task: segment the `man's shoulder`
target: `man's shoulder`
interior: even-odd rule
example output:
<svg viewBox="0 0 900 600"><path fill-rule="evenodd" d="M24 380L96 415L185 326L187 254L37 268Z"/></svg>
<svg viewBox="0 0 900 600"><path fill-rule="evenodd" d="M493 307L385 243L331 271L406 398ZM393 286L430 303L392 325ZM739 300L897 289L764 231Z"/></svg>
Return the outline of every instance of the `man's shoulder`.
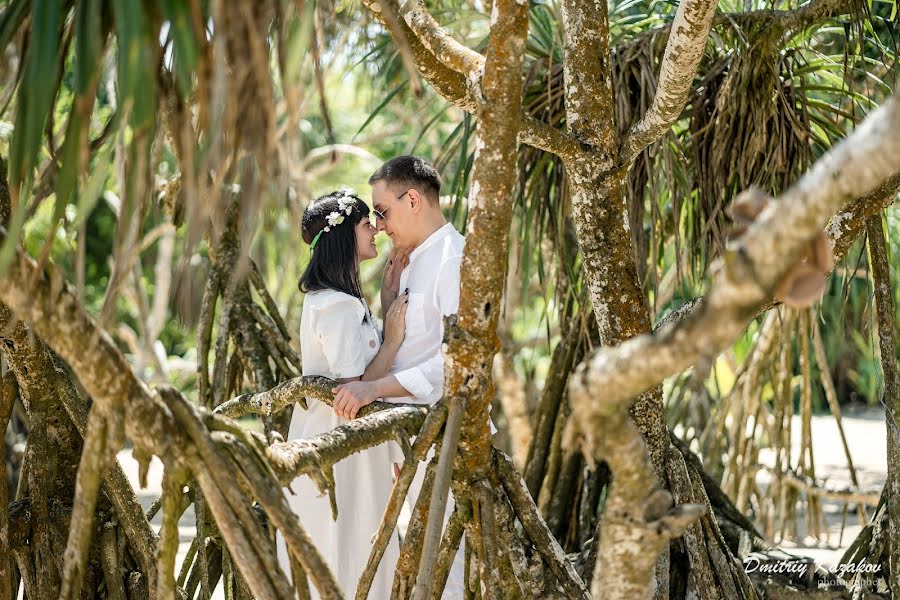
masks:
<svg viewBox="0 0 900 600"><path fill-rule="evenodd" d="M444 240L444 258L458 258L462 256L465 243L465 237L456 228L451 225L449 235L446 236Z"/></svg>

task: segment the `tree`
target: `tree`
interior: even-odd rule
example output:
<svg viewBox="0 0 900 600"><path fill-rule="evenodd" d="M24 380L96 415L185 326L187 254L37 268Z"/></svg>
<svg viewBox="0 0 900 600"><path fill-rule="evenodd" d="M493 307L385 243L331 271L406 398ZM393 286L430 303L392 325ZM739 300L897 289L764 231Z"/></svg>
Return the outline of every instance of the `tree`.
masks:
<svg viewBox="0 0 900 600"><path fill-rule="evenodd" d="M837 257L867 228L875 280L890 432L894 430L897 374L880 214L897 194L899 109L892 99L800 178L812 159L808 138L777 124L792 117L802 90L780 105L749 108L750 117L728 105L750 89L758 101L788 89L777 72L761 67L813 27L839 17L863 24L865 5L815 0L798 8L723 13L709 0L684 0L664 26L613 46L614 23L604 3L561 2L561 60L536 61L529 27L554 26L542 8L505 0L494 2L484 54L454 40L419 1L364 3L389 33L413 82L420 76L444 99L477 118L467 201L467 234L459 315L447 322L445 399L432 408L375 405L341 431L302 442L281 441L287 407L309 396L330 400L328 380L297 377L301 365L282 314L249 250L265 196L287 196L293 135L305 86L316 87L329 131L321 54L331 34L318 8L278 1L144 4L121 2L12 2L3 10L0 42L16 40L22 67L13 78L15 118L9 149L9 185L0 188L3 354L12 374L4 377L2 415L20 398L29 416L28 449L17 502L0 501L0 527L28 597L96 595L127 597L207 596L221 578L230 594L263 598L307 597L309 578L323 597L340 598L333 576L282 498L281 483L306 473L331 495L330 466L353 452L396 437L407 454L356 597L364 597L416 468L432 446L439 446L407 531L395 580L395 596L426 598L440 590L465 530L467 567L488 597L667 597L692 591L709 598L773 597L779 582L752 580L733 560L746 548L772 550L687 446L671 436L663 406L662 380L716 356L777 296L795 304L809 303L802 284L823 279L831 268L818 251L828 235ZM587 325L564 324L539 405L523 478L507 455L493 448L483 414L495 395L492 367L497 348L516 195L525 203L541 196L572 201L561 210L553 252L560 260L560 314ZM186 257L201 245L210 261L197 319L197 402L162 380L151 390L106 332L151 233L142 234L151 209L165 214L160 235L180 235ZM644 275L649 272L642 218L645 185L664 154L659 141L683 126L687 103L698 171L697 197L720 207L747 183L761 183L780 200L753 191L730 205L736 221L747 221L726 245L721 213L700 219L719 239L695 241L691 249L712 267L710 292L653 328ZM81 226L100 194L96 180L115 162L119 176L114 258L102 304L93 316L59 267L49 261L52 233L35 259L20 246L25 224L47 197L54 197L53 226ZM166 465L160 535L154 533L112 456L127 436L142 462L157 454ZM900 509L887 492L856 550L885 542L890 586L897 592ZM622 116L633 108L623 57L631 51L648 57L634 77L656 77L639 115ZM191 502L197 514L197 536L181 576L174 576L178 519ZM284 533L297 577L289 583L275 564L271 530ZM179 172L156 199L153 179L162 149L172 153ZM104 98L100 84L106 52L117 58L115 96ZM264 414L266 436L249 432L228 418L250 413ZM743 40L741 52L709 50L711 31ZM751 140L736 150L703 138L713 128ZM444 532L438 518L452 486L458 507ZM156 316L143 323L147 361L160 327ZM13 590L12 566L0 560L0 592ZM54 106L68 107L60 143ZM889 482L897 476L895 442L889 453ZM542 98L545 80L556 100L556 114ZM734 152L749 149L762 155L736 159ZM760 151L768 134L780 144ZM822 113L806 112L806 125Z"/></svg>

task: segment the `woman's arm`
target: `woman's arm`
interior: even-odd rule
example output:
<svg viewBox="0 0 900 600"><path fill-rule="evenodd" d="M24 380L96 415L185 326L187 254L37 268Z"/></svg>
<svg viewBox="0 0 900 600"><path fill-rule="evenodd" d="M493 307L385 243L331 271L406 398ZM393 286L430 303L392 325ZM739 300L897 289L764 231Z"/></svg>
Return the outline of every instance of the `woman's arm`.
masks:
<svg viewBox="0 0 900 600"><path fill-rule="evenodd" d="M363 381L372 381L384 378L388 374L395 357L405 337L405 319L409 296L407 291L394 300L385 315L384 340L377 354L368 365L359 379Z"/></svg>
<svg viewBox="0 0 900 600"><path fill-rule="evenodd" d="M365 371L357 380L366 381L373 381L385 377L388 373L401 343L391 340L385 340L378 352L366 368Z"/></svg>

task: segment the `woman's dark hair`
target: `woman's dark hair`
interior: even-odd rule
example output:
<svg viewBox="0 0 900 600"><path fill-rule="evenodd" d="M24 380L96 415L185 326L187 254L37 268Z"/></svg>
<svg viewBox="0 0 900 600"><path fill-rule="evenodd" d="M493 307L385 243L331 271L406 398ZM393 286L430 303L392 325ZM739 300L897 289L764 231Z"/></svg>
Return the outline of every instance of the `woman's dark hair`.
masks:
<svg viewBox="0 0 900 600"><path fill-rule="evenodd" d="M317 234L321 233L311 253L310 260L299 281L298 288L304 293L326 289L338 290L358 298L362 298L359 280L355 229L357 224L369 215L369 208L359 197L349 192L338 191L321 196L309 204L304 211L301 224L301 235L306 244L311 244ZM337 213L345 219L339 224L329 226L328 217L331 213ZM352 200L350 215L340 209L339 200ZM329 231L323 231L326 226L330 227Z"/></svg>

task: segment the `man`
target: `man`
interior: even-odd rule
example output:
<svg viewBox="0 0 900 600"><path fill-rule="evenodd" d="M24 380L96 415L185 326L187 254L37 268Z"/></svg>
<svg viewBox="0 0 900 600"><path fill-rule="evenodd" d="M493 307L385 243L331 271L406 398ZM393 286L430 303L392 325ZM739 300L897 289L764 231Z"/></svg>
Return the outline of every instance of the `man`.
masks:
<svg viewBox="0 0 900 600"><path fill-rule="evenodd" d="M388 264L381 292L382 308L388 307L401 289L409 294L405 337L388 376L372 382L353 382L337 386L334 405L337 414L353 419L359 409L379 398L400 403L432 404L443 396L444 363L441 351L444 330L443 318L458 311L460 287L460 268L465 239L444 217L439 204L441 180L435 168L425 160L411 156L399 156L388 161L371 176L372 196L378 228L389 236L395 249L390 260L409 262L396 279L395 263ZM443 598L463 598L463 554L461 545L451 569ZM425 468L419 468L408 495L409 503L414 503L421 489ZM445 525L453 506L451 496L445 515Z"/></svg>

